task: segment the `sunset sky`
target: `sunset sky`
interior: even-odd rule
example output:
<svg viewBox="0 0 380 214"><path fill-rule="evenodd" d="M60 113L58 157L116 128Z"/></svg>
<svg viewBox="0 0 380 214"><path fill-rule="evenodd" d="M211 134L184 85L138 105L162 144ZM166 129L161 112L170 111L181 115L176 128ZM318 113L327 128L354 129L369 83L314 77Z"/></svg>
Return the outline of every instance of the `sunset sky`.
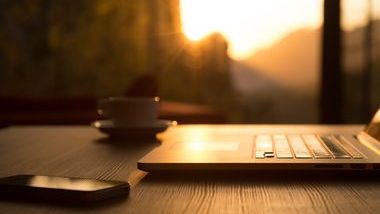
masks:
<svg viewBox="0 0 380 214"><path fill-rule="evenodd" d="M183 28L186 36L191 40L196 41L211 33L216 32L221 32L230 43L229 54L236 59L243 59L257 51L269 47L291 32L301 28L317 28L321 26L322 20L322 12L323 0L236 0L181 0L181 9ZM363 26L366 22L367 1L361 0L342 0L342 7L343 16L342 23L344 30L351 30L359 26ZM373 0L373 10L376 18L380 18L380 0Z"/></svg>

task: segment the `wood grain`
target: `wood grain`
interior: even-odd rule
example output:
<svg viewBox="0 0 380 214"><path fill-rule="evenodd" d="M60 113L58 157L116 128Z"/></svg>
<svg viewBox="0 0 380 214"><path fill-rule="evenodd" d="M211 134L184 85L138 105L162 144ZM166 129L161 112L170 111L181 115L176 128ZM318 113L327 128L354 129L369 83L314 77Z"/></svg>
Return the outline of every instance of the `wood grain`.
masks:
<svg viewBox="0 0 380 214"><path fill-rule="evenodd" d="M296 175L289 173L280 172L266 173L262 172L252 173L236 172L232 173L214 172L183 172L162 174L158 173L146 173L136 169L136 161L160 143L114 140L110 140L93 128L82 126L39 126L35 127L14 127L0 130L0 176L24 173L63 176L70 176L122 180L127 180L133 185L128 199L118 201L113 201L87 206L68 206L19 202L0 201L0 213L380 213L380 180L377 174L349 174L345 175L319 174L305 172ZM256 129L260 126L249 126ZM361 129L357 126L352 128Z"/></svg>

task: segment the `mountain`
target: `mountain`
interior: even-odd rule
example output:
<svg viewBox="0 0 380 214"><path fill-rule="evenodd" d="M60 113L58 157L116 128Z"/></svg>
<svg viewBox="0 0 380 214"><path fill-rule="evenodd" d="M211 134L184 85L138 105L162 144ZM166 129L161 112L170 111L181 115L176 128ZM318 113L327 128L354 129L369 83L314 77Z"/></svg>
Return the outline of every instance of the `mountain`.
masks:
<svg viewBox="0 0 380 214"><path fill-rule="evenodd" d="M313 123L317 121L317 99L316 95L318 86L318 69L319 38L318 31L312 30L300 30L289 35L270 48L259 52L243 61L233 61L231 67L232 79L235 90L241 94L242 98L240 102L243 104L245 114L242 118L243 121L257 123ZM308 60L299 60L304 58Z"/></svg>
<svg viewBox="0 0 380 214"><path fill-rule="evenodd" d="M242 62L252 68L253 72L262 71L264 75L271 79L276 83L294 91L298 93L309 94L315 94L318 92L320 76L321 48L321 29L302 29L291 33L269 48L255 53ZM346 72L359 72L363 65L363 50L362 46L364 38L364 32L365 28L359 27L357 29L343 33L343 67ZM376 36L380 34L380 20L373 21L374 50L380 50L380 37ZM380 57L376 56L377 60Z"/></svg>
<svg viewBox="0 0 380 214"><path fill-rule="evenodd" d="M266 76L272 79L277 84L296 91L300 93L315 94L317 91L319 79L320 47L320 30L307 30L303 29L292 33L268 49L258 52L243 62L256 71L263 71Z"/></svg>
<svg viewBox="0 0 380 214"><path fill-rule="evenodd" d="M313 123L317 121L317 101L315 96L307 96L298 94L277 83L262 71L254 70L250 67L242 62L237 61L233 61L231 65L232 77L231 77L234 88L239 95L239 112L243 113L237 118L240 122L257 123Z"/></svg>
<svg viewBox="0 0 380 214"><path fill-rule="evenodd" d="M272 79L266 76L265 72L261 72L240 61L231 60L231 69L232 73L231 78L234 89L241 94L250 95L250 94L265 93L269 91L279 87L279 85L275 83Z"/></svg>

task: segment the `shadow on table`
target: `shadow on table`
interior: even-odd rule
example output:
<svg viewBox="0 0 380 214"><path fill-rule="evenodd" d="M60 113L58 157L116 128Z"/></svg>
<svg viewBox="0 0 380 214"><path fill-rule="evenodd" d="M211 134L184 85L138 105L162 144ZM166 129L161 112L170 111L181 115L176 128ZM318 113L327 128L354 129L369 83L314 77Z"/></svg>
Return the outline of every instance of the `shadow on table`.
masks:
<svg viewBox="0 0 380 214"><path fill-rule="evenodd" d="M96 140L95 143L103 144L112 146L131 147L147 146L151 145L156 145L156 146L160 144L160 142L154 137L141 138L139 137L104 137Z"/></svg>
<svg viewBox="0 0 380 214"><path fill-rule="evenodd" d="M147 153L152 149L156 147L161 145L160 141L152 137L150 138L139 138L111 137L104 137L98 139L94 141L94 143L103 145L108 147L111 149L119 150L122 151L127 150L142 153L140 152Z"/></svg>
<svg viewBox="0 0 380 214"><path fill-rule="evenodd" d="M380 171L346 171L342 172L334 171L278 171L273 170L269 171L257 171L253 172L241 171L183 171L157 172L151 172L146 175L141 182L154 183L167 183L171 182L174 183L178 182L187 183L185 182L194 183L200 182L215 183L279 183L322 182L331 183L358 182L374 182L380 184Z"/></svg>

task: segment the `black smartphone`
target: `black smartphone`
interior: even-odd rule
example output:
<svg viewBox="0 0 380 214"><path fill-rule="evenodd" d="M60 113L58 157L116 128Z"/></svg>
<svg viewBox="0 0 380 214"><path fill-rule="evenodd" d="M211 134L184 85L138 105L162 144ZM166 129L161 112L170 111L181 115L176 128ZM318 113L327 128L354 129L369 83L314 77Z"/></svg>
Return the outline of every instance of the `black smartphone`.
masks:
<svg viewBox="0 0 380 214"><path fill-rule="evenodd" d="M85 202L96 201L119 196L124 196L128 195L130 186L129 186L128 182L102 180L83 178L57 177L52 176L30 175L17 175L13 176L0 178L0 197L4 199L22 199L52 202L53 201L58 202Z"/></svg>

